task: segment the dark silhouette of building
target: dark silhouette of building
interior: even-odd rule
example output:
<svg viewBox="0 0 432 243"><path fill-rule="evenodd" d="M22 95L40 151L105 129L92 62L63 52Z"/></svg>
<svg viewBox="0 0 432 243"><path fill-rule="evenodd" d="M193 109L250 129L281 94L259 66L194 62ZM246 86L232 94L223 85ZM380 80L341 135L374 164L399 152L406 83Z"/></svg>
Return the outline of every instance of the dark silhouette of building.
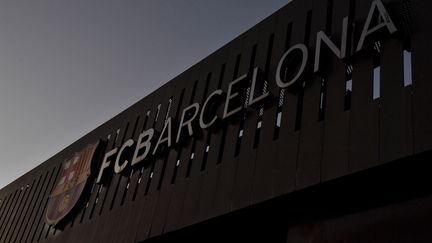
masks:
<svg viewBox="0 0 432 243"><path fill-rule="evenodd" d="M292 242L431 242L432 190L432 111L432 83L428 74L431 68L430 29L432 2L424 0L295 0L140 101L94 130L0 191L0 242L229 242L233 241ZM72 210L55 225L49 225L45 219L53 189L73 175L63 173L67 163L89 145L98 141L100 145L90 160L93 168L84 188ZM148 156L131 166L141 133L152 130L154 134ZM198 123L201 113L190 107L196 102L201 109L212 93L220 88L226 95L216 94L208 103L202 119L209 122L215 114L220 118L209 129L202 129ZM313 72L317 41L321 42L319 71ZM184 125L177 144L177 127L190 118L193 135L189 135L189 125ZM295 48L284 60L283 55L298 43L307 47L307 55L301 55L302 48ZM342 49L346 23L346 56L338 56L335 50ZM316 36L321 31L335 45L336 49ZM227 111L239 110L232 116L221 119L227 101ZM267 93L271 94L253 105L250 100ZM286 85L298 72L302 72L295 84ZM123 167L114 172L117 154ZM362 36L366 36L364 45L357 51ZM65 197L57 203L71 203L70 199ZM276 82L278 74L286 88ZM301 64L309 58L303 72ZM147 147L143 146L137 153L142 154ZM381 26L380 30L372 30L372 26ZM155 144L161 145L153 155ZM173 128L168 135L168 122ZM104 156L117 147L111 156ZM257 81L254 92L252 80ZM389 15L384 14L381 3ZM241 80L234 85L232 80Z"/></svg>

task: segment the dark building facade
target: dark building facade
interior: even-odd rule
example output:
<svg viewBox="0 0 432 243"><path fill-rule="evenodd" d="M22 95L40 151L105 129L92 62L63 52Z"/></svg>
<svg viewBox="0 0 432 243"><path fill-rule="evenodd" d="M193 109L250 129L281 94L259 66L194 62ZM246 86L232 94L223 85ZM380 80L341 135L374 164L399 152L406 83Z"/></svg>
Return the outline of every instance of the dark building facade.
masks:
<svg viewBox="0 0 432 243"><path fill-rule="evenodd" d="M0 242L182 242L188 240L205 242L238 241L289 242L432 242L432 175L432 111L432 83L427 73L431 66L430 30L432 2L423 0L295 0L140 101L80 139L0 191ZM86 174L82 165L80 177L85 183L70 196L62 184L75 176L66 173L76 161L90 162L91 174ZM98 145L93 154L84 152L89 144ZM53 212L65 209L67 213L57 220L46 220L60 216ZM56 194L61 196L59 201L54 201Z"/></svg>

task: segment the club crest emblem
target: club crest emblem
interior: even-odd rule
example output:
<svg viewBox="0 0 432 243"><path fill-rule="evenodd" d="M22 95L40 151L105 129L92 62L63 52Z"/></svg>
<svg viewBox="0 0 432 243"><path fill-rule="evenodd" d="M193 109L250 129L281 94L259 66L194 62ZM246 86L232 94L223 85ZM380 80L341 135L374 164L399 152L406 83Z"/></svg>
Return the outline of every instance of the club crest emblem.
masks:
<svg viewBox="0 0 432 243"><path fill-rule="evenodd" d="M61 170L59 174L58 180L50 196L46 212L46 222L51 225L55 225L66 216L67 216L77 203L86 185L87 180L91 173L91 165L96 149L100 143L98 141L97 143L88 145L81 152L75 153L72 158L63 162Z"/></svg>

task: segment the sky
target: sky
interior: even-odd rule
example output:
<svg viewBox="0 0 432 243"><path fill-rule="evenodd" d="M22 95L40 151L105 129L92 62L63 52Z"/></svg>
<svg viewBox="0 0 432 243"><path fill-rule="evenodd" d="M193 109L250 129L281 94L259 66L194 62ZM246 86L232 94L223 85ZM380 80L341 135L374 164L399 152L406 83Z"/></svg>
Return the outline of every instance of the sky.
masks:
<svg viewBox="0 0 432 243"><path fill-rule="evenodd" d="M0 189L21 176L122 111L221 47L289 2L288 0L83 0L0 0Z"/></svg>

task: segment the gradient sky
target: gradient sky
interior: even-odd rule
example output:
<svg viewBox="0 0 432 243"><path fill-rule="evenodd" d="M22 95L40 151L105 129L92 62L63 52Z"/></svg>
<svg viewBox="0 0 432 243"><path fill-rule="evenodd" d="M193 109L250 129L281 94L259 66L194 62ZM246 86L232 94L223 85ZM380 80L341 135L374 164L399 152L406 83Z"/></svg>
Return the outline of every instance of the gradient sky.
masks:
<svg viewBox="0 0 432 243"><path fill-rule="evenodd" d="M286 4L288 0L118 0L0 0L0 188L8 184L128 107L225 44Z"/></svg>

